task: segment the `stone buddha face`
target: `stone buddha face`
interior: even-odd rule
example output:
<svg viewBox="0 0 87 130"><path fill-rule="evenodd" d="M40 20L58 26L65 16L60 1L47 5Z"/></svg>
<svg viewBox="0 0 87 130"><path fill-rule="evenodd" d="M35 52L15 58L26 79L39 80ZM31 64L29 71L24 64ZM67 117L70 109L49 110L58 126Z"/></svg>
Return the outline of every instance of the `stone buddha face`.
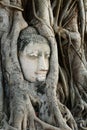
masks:
<svg viewBox="0 0 87 130"><path fill-rule="evenodd" d="M50 48L47 41L42 39L41 41L41 39L37 40L33 40L33 37L32 40L29 42L27 44L22 50L20 50L19 54L19 58L21 66L25 79L31 82L41 81L45 81L47 73L49 69L49 62L50 52Z"/></svg>

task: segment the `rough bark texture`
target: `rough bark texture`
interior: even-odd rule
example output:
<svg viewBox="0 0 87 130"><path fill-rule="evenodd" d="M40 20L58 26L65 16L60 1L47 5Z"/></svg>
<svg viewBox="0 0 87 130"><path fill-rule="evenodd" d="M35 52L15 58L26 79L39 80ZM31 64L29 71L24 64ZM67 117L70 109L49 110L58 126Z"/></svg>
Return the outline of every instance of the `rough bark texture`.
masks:
<svg viewBox="0 0 87 130"><path fill-rule="evenodd" d="M0 121L1 121L0 125L1 129L6 130L24 130L28 129L31 130L87 130L87 65L86 61L87 57L86 44L87 41L85 36L87 33L85 29L86 25L85 22L86 10L86 1L80 0L29 0L31 1L25 0L0 0ZM25 79L21 66L19 59L18 42L25 42L26 45L25 37L32 34L37 35L40 35L48 41L51 51L49 65L49 70L45 82L38 82L33 84Z"/></svg>

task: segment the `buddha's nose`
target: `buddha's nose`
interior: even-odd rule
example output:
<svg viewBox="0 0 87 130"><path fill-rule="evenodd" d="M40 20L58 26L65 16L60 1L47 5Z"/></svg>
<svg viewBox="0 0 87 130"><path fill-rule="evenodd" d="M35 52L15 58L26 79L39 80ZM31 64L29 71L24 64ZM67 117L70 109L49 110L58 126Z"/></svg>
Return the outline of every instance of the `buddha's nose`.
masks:
<svg viewBox="0 0 87 130"><path fill-rule="evenodd" d="M47 71L48 70L48 66L45 59L44 55L43 55L39 57L39 61L38 66L39 71Z"/></svg>

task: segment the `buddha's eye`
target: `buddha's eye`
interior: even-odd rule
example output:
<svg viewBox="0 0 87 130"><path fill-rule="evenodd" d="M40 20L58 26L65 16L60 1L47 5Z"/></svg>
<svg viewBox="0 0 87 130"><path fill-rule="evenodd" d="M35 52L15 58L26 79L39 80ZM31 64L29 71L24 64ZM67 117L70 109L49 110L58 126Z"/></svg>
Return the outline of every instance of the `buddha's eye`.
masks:
<svg viewBox="0 0 87 130"><path fill-rule="evenodd" d="M37 58L38 56L38 54L36 53L29 53L28 52L27 57L33 58Z"/></svg>

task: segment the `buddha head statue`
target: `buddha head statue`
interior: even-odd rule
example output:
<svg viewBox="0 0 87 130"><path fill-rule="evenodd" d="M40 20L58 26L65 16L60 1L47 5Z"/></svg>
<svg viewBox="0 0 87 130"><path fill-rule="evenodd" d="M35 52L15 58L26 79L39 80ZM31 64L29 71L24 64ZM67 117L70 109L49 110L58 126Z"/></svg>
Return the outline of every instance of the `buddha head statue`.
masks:
<svg viewBox="0 0 87 130"><path fill-rule="evenodd" d="M22 31L19 36L18 41L18 52L19 60L21 67L24 77L27 81L33 82L40 81L45 81L47 73L48 73L49 68L49 64L50 50L49 43L46 38L45 38L37 33L35 29L30 27L25 28L27 29L22 30Z"/></svg>

